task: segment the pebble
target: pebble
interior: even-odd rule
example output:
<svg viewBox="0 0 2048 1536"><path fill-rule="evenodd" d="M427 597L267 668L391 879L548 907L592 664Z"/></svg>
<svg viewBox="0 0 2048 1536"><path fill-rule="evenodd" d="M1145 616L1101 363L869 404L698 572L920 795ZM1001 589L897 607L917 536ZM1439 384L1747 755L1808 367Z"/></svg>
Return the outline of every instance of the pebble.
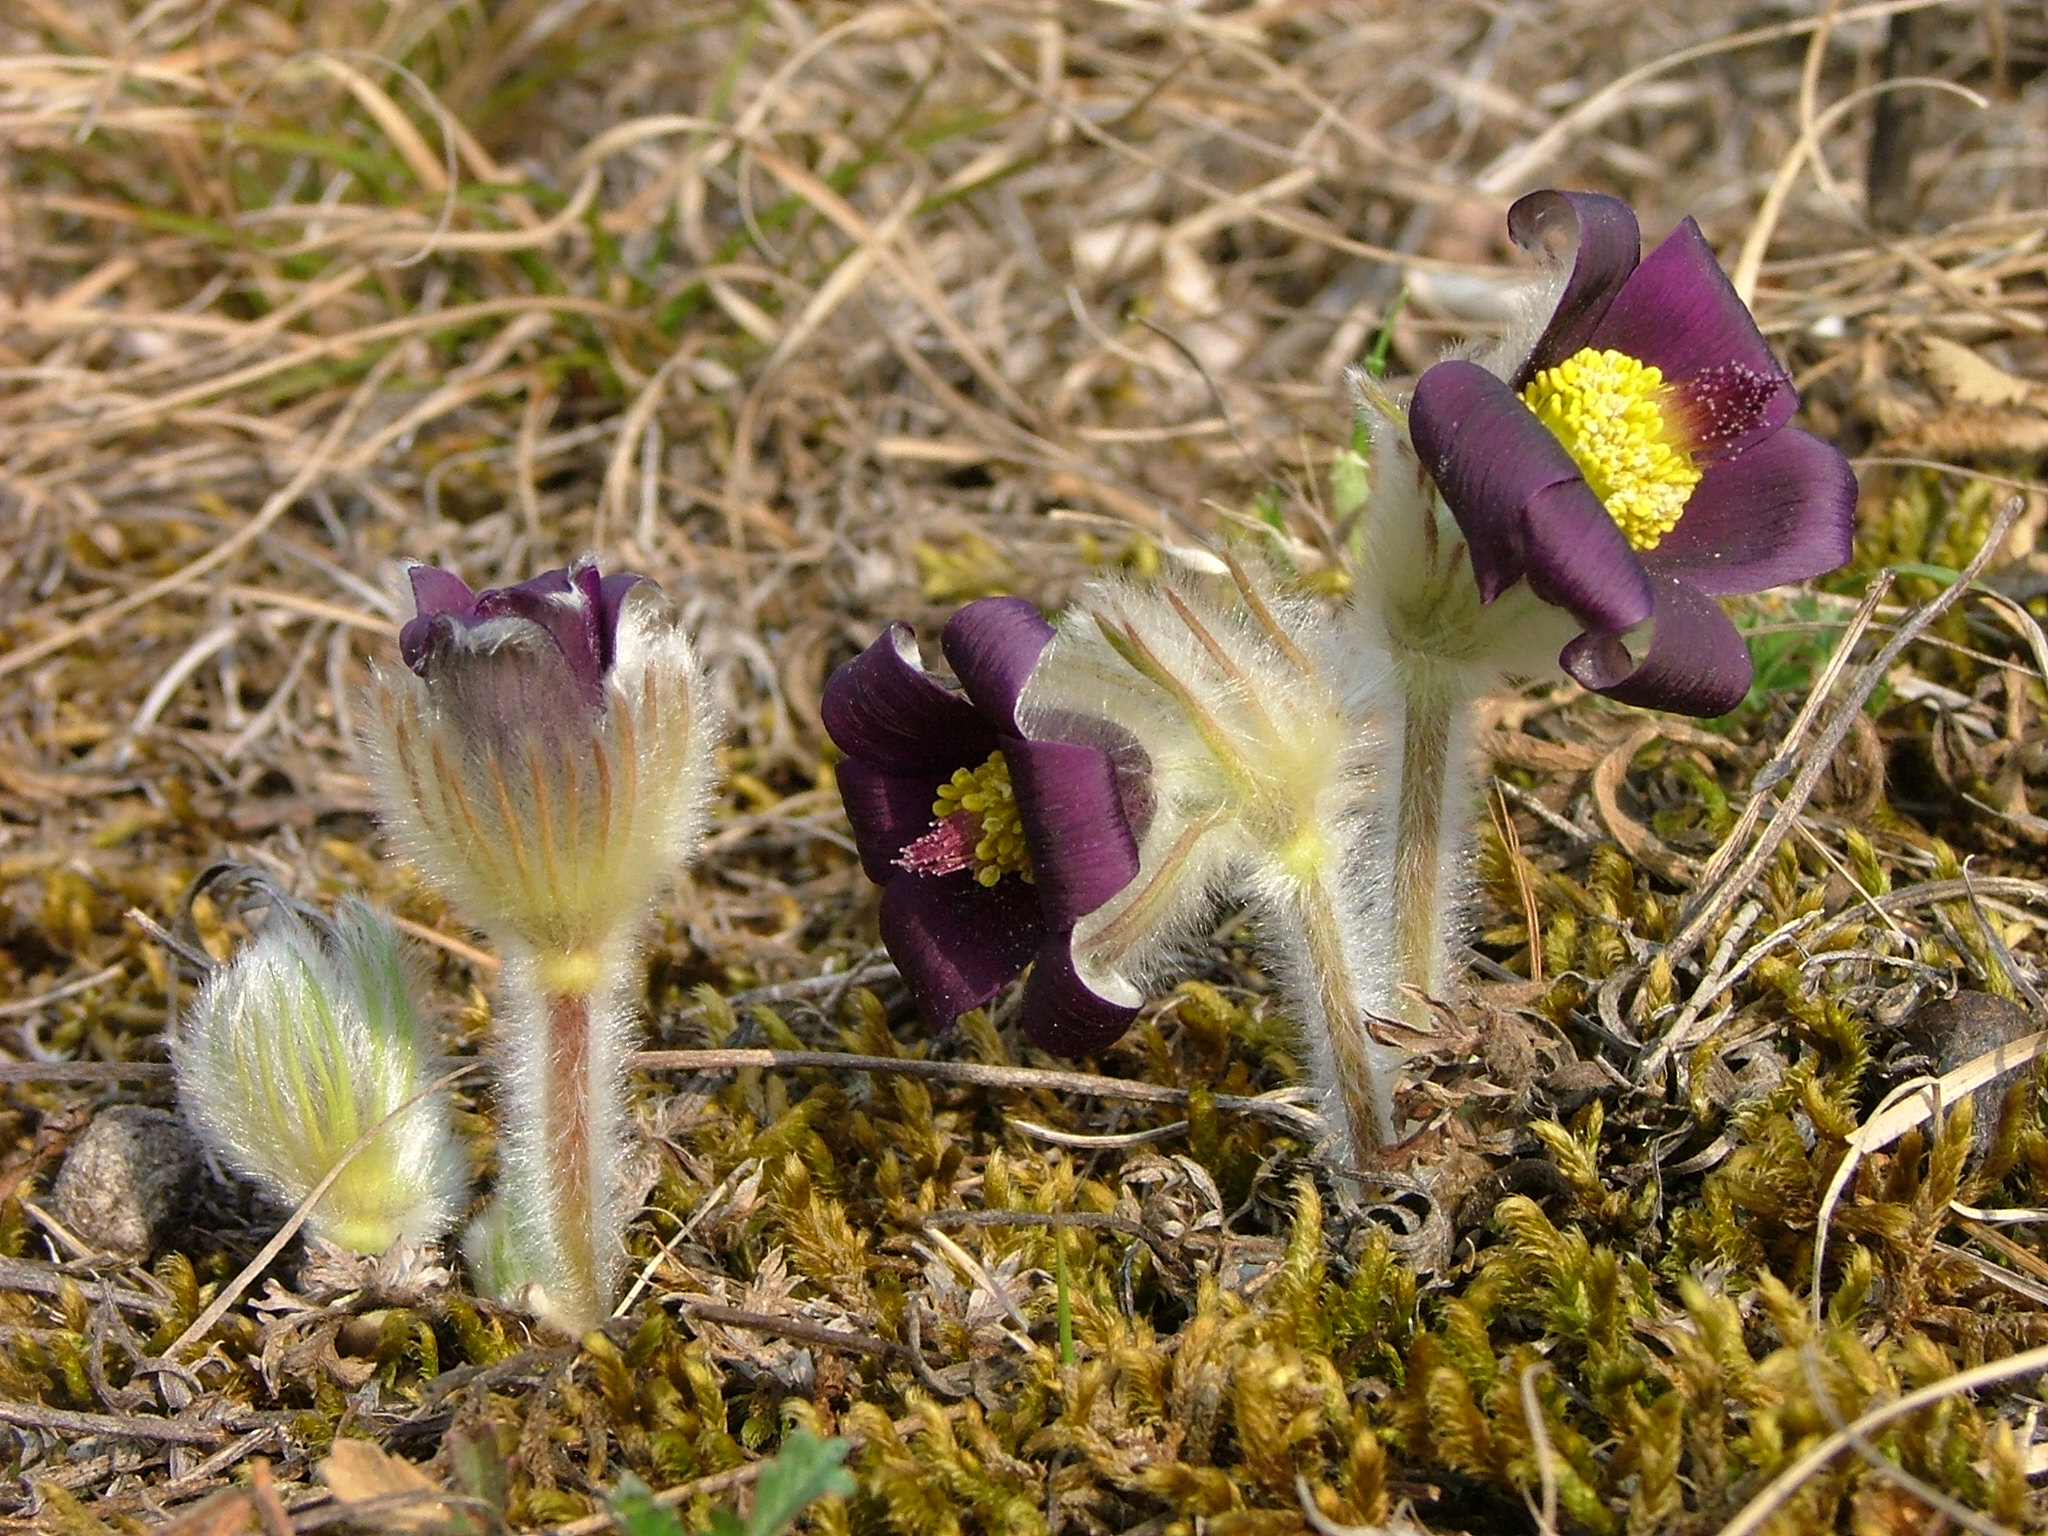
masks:
<svg viewBox="0 0 2048 1536"><path fill-rule="evenodd" d="M1899 1031L1910 1048L1925 1057L1934 1075L1943 1075L1988 1052L2033 1033L2037 1026L2031 1014L2017 1003L1994 994L1966 991L1919 1005L1902 1023ZM1980 1154L1988 1148L1995 1135L2003 1097L2015 1078L2029 1067L2013 1067L1971 1094L1974 1110L1973 1145Z"/></svg>
<svg viewBox="0 0 2048 1536"><path fill-rule="evenodd" d="M201 1171L200 1145L175 1113L139 1105L115 1105L101 1111L73 1144L56 1178L52 1194L53 1213L78 1239L96 1248L136 1261L147 1260L173 1221L187 1208Z"/></svg>

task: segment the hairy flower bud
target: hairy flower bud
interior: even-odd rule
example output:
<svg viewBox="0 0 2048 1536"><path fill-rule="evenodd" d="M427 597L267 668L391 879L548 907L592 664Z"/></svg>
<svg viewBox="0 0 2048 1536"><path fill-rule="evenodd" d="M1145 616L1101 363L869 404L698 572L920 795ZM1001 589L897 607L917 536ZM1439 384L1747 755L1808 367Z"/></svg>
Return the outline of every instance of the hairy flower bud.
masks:
<svg viewBox="0 0 2048 1536"><path fill-rule="evenodd" d="M416 565L408 572L419 612L399 635L405 671L376 675L370 739L377 786L395 832L419 865L505 952L496 1024L502 1126L487 1283L572 1334L601 1322L624 1270L629 1127L624 1102L625 1063L641 998L640 945L658 898L698 849L713 783L714 717L706 679L673 606L655 584L633 576L602 577L589 559L507 589L475 592L451 573Z"/></svg>
<svg viewBox="0 0 2048 1536"><path fill-rule="evenodd" d="M418 1011L408 965L389 916L353 900L343 904L331 928L320 930L285 912L272 917L258 936L205 984L173 1043L173 1066L185 1116L231 1167L296 1207L367 1132L376 1132L311 1211L306 1225L313 1235L356 1253L380 1254L399 1241L416 1246L441 1237L466 1204L468 1162L450 1127L445 1092L425 1093L439 1067Z"/></svg>
<svg viewBox="0 0 2048 1536"><path fill-rule="evenodd" d="M407 853L484 929L550 953L582 953L640 928L650 903L698 846L712 786L713 711L702 671L672 605L656 585L632 576L600 577L591 561L510 588L475 593L451 573L416 564L408 572L420 613L402 630L400 648L407 671L376 675L370 741L380 798Z"/></svg>

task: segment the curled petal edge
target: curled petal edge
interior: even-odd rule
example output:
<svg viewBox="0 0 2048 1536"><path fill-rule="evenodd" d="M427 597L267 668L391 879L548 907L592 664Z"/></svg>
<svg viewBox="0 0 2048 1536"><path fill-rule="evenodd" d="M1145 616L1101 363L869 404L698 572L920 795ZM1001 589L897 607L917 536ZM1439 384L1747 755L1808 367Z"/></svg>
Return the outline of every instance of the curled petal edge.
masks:
<svg viewBox="0 0 2048 1536"><path fill-rule="evenodd" d="M1043 908L1052 927L1066 927L1111 899L1137 875L1140 851L1121 800L1115 764L1100 748L1071 743L1012 738L1003 744Z"/></svg>
<svg viewBox="0 0 2048 1536"><path fill-rule="evenodd" d="M1626 203L1605 194L1550 189L1527 194L1510 206L1508 232L1518 246L1560 266L1569 261L1563 285L1548 322L1511 381L1520 390L1538 371L1553 366L1584 347L1640 260L1640 230L1633 212Z"/></svg>
<svg viewBox="0 0 2048 1536"><path fill-rule="evenodd" d="M893 622L872 645L831 674L821 696L821 715L830 738L848 757L865 759L885 771L902 774L932 773L942 778L961 765L978 763L997 747L996 732L969 700L938 683L922 666L910 625Z"/></svg>
<svg viewBox="0 0 2048 1536"><path fill-rule="evenodd" d="M1481 599L1490 602L1526 575L1537 597L1571 612L1588 630L1613 634L1648 618L1652 601L1642 563L1562 445L1506 383L1477 364L1455 360L1435 365L1418 381L1410 409L1410 431L1416 449L1466 538Z"/></svg>
<svg viewBox="0 0 2048 1536"><path fill-rule="evenodd" d="M1054 932L1045 939L1034 961L1019 1010L1025 1037L1041 1049L1070 1058L1096 1054L1113 1044L1129 1030L1143 1002L1143 994L1120 977L1105 977L1092 981L1084 976L1074 960L1071 932Z"/></svg>
<svg viewBox="0 0 2048 1536"><path fill-rule="evenodd" d="M1745 698L1753 675L1753 665L1741 634L1713 599L1673 576L1653 576L1654 605L1647 646L1638 661L1619 634L1583 634L1565 647L1558 660L1565 671L1588 689L1626 704L1707 718L1727 713Z"/></svg>
<svg viewBox="0 0 2048 1536"><path fill-rule="evenodd" d="M978 600L961 608L948 620L941 637L941 647L968 697L1005 732L1017 732L1016 705L1041 653L1054 637L1054 628L1026 598L997 597Z"/></svg>

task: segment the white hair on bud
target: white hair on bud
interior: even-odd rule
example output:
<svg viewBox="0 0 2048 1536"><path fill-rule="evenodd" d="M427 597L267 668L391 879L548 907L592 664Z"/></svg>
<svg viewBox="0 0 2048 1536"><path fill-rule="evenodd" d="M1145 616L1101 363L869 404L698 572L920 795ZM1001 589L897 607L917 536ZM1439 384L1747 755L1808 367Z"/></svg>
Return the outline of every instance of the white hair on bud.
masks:
<svg viewBox="0 0 2048 1536"><path fill-rule="evenodd" d="M1030 736L1086 741L1137 767L1141 867L1122 892L1075 927L1074 954L1095 972L1155 978L1224 899L1250 900L1323 1092L1328 1119L1358 1159L1395 1138L1392 1086L1402 1055L1370 1038L1369 1021L1388 1012L1393 981L1385 949L1372 938L1388 929L1386 877L1395 783L1383 766L1399 749L1385 734L1399 707L1374 639L1311 597L1286 590L1273 572L1229 561L1224 579L1173 571L1149 587L1116 580L1091 587L1074 606L1025 690L1018 717Z"/></svg>
<svg viewBox="0 0 2048 1536"><path fill-rule="evenodd" d="M626 595L602 702L581 734L566 736L556 728L507 741L471 739L436 702L433 688L408 671L376 671L371 689L367 745L374 779L392 831L407 854L484 929L545 949L584 947L643 925L650 904L697 850L714 787L717 716L702 669L665 596L644 581Z"/></svg>
<svg viewBox="0 0 2048 1536"><path fill-rule="evenodd" d="M299 1206L367 1131L375 1134L308 1214L312 1235L356 1253L381 1254L397 1242L418 1246L444 1235L466 1204L469 1163L451 1128L446 1091L425 1092L441 1070L418 1011L414 978L389 915L358 902L344 902L328 934L282 911L204 985L172 1041L173 1070L184 1115L229 1166L291 1206Z"/></svg>

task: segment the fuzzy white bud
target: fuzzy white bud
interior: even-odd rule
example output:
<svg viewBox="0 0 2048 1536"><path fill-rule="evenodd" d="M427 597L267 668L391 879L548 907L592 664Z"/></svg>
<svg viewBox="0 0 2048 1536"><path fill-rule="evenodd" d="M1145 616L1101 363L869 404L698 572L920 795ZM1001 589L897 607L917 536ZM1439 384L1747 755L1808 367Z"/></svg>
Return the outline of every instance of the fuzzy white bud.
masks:
<svg viewBox="0 0 2048 1536"><path fill-rule="evenodd" d="M399 1242L415 1246L437 1239L453 1225L467 1201L468 1159L451 1130L446 1092L426 1092L441 1070L417 1007L413 979L389 915L350 900L324 932L283 911L204 984L173 1042L173 1068L184 1115L230 1167L297 1207L367 1132L375 1132L313 1208L306 1223L310 1234L355 1253L380 1254Z"/></svg>

